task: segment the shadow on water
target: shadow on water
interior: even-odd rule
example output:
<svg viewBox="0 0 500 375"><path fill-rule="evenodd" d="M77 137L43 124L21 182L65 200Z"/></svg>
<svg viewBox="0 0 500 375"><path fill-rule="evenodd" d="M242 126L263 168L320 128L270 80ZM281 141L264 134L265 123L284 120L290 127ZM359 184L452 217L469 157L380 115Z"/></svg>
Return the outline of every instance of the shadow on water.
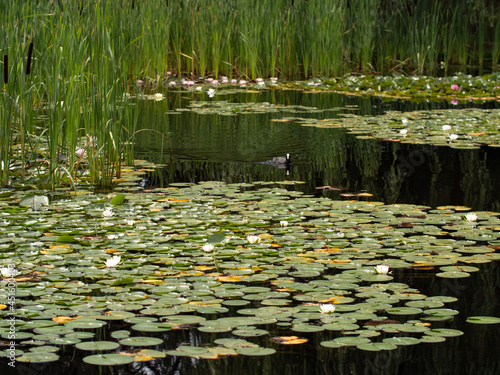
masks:
<svg viewBox="0 0 500 375"><path fill-rule="evenodd" d="M171 110L185 105L201 96L171 98L169 102L145 102L140 127L152 129L168 134L168 143L154 132L140 132L137 137L136 157L166 166L160 172L148 177L154 186L165 186L173 182L192 182L215 180L233 183L292 180L306 182L298 188L307 193L323 195L340 200L341 194L366 192L374 195L368 199L392 203L415 203L434 207L444 205L464 205L476 210L500 210L500 198L496 193L500 187L500 150L490 147L473 150L458 150L447 147L405 144L357 138L343 129L306 127L293 121L283 122L274 121L289 117L335 118L339 113L354 113L364 115L382 113L389 110L399 111L427 110L456 107L448 103L396 101L341 96L337 94L307 94L297 91L273 92L258 94L225 95L216 99L231 102L267 102L278 106L297 105L321 109L313 112L289 110L284 107L278 112L252 114L246 113L228 115L202 114ZM287 154L291 154L291 165L271 162L276 157L283 157ZM488 108L499 107L496 102L467 105Z"/></svg>

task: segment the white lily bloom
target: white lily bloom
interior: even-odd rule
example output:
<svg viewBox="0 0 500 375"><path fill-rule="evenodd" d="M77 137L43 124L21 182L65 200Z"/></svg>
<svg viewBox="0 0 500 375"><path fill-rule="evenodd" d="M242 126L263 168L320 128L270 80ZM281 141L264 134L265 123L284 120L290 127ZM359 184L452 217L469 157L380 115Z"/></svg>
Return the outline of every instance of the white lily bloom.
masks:
<svg viewBox="0 0 500 375"><path fill-rule="evenodd" d="M213 89L209 89L208 91L208 95L211 99L212 98L215 96L215 90Z"/></svg>
<svg viewBox="0 0 500 375"><path fill-rule="evenodd" d="M104 217L108 218L113 216L114 214L114 213L111 209L107 208L109 209L104 210L102 213Z"/></svg>
<svg viewBox="0 0 500 375"><path fill-rule="evenodd" d="M335 306L331 303L327 304L320 304L319 307L320 307L319 311L323 314L329 314L334 312L335 310Z"/></svg>
<svg viewBox="0 0 500 375"><path fill-rule="evenodd" d="M214 247L214 245L212 244L205 244L202 248L205 252L209 252L213 251Z"/></svg>
<svg viewBox="0 0 500 375"><path fill-rule="evenodd" d="M280 225L281 227L285 227L288 226L288 222L286 221L280 221Z"/></svg>
<svg viewBox="0 0 500 375"><path fill-rule="evenodd" d="M20 273L20 272L13 268L7 267L2 267L0 270L1 274L3 278L9 278L14 277Z"/></svg>
<svg viewBox="0 0 500 375"><path fill-rule="evenodd" d="M247 238L247 239L250 244L259 243L260 243L261 239L259 236L252 235L248 235Z"/></svg>
<svg viewBox="0 0 500 375"><path fill-rule="evenodd" d="M389 271L389 267L385 265L378 265L376 266L375 267L375 271L379 274L381 274L386 275Z"/></svg>
<svg viewBox="0 0 500 375"><path fill-rule="evenodd" d="M449 125L443 125L442 128L443 131L447 131L451 130L451 126Z"/></svg>
<svg viewBox="0 0 500 375"><path fill-rule="evenodd" d="M111 258L106 260L105 263L107 268L113 268L117 266L120 263L121 257L117 255Z"/></svg>
<svg viewBox="0 0 500 375"><path fill-rule="evenodd" d="M454 140L458 139L458 135L456 134L449 134L449 137L450 141L454 141Z"/></svg>
<svg viewBox="0 0 500 375"><path fill-rule="evenodd" d="M477 214L473 213L467 213L465 216L465 220L469 222L473 222L477 220L478 217Z"/></svg>

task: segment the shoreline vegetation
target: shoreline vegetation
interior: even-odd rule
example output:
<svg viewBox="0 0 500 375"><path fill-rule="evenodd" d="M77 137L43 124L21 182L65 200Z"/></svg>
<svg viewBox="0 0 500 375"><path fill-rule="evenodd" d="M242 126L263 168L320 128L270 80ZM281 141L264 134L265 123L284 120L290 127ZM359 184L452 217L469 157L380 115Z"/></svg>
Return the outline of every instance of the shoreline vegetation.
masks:
<svg viewBox="0 0 500 375"><path fill-rule="evenodd" d="M412 78L407 75L447 77L458 70L480 74L497 71L500 54L500 20L497 2L489 0L473 1L388 1L384 0L328 1L282 0L251 2L243 0L85 1L60 0L45 2L29 1L0 4L1 29L4 36L0 49L3 78L0 114L0 186L8 186L12 168L23 179L30 169L38 176L37 186L53 189L60 183L74 185L78 178L100 188L111 188L113 176L120 178L122 164L133 164L133 143L140 107L128 101L152 88L165 92L171 81L180 86L185 78L203 83L208 79L246 80L257 87L261 78L276 77L284 88L330 90L345 93L434 99L499 99L498 72L475 78L464 74L449 78ZM425 79L443 81L433 86Z"/></svg>

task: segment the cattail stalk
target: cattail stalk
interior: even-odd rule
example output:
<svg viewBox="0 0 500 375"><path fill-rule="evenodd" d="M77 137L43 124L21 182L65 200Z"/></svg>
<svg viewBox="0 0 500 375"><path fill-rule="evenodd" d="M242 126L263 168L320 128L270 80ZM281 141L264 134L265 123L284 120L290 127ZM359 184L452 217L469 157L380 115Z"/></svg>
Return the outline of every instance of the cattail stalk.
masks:
<svg viewBox="0 0 500 375"><path fill-rule="evenodd" d="M30 45L29 45L27 61L26 71L26 75L29 75L31 70L31 65L33 49L33 41L31 41Z"/></svg>
<svg viewBox="0 0 500 375"><path fill-rule="evenodd" d="M6 53L4 56L4 83L7 84L8 82L8 56Z"/></svg>

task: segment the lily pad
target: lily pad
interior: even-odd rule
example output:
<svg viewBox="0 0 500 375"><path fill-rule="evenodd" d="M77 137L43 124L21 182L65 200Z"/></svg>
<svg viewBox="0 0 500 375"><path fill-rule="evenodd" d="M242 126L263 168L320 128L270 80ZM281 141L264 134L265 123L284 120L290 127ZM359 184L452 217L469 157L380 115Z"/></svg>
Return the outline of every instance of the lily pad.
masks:
<svg viewBox="0 0 500 375"><path fill-rule="evenodd" d="M119 344L115 342L105 341L96 341L92 342L81 342L76 344L75 347L82 350L91 351L98 351L113 350L119 347Z"/></svg>
<svg viewBox="0 0 500 375"><path fill-rule="evenodd" d="M163 340L158 338L150 337L146 337L140 336L142 337L131 337L120 340L119 342L121 345L132 346L155 346L163 344Z"/></svg>
<svg viewBox="0 0 500 375"><path fill-rule="evenodd" d="M101 354L97 355L93 355L84 357L83 360L86 363L93 365L105 366L122 365L128 364L133 362L135 360L131 357L126 355L118 354Z"/></svg>
<svg viewBox="0 0 500 375"><path fill-rule="evenodd" d="M472 317L468 317L466 321L469 323L478 324L496 324L500 323L500 318L496 317L486 316L470 316Z"/></svg>

